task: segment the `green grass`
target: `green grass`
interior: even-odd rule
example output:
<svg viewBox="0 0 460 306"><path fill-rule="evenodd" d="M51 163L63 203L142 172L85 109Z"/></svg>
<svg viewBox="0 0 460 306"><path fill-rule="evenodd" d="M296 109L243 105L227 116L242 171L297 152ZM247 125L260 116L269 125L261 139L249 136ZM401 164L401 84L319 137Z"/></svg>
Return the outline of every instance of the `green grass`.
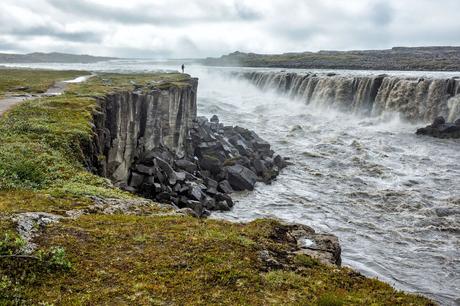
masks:
<svg viewBox="0 0 460 306"><path fill-rule="evenodd" d="M48 227L39 240L40 247L47 249L57 245L64 248L73 268L69 273L44 274L32 282L18 282L23 300L44 302L66 305L132 304L139 305L335 305L433 305L428 299L395 291L390 286L376 280L366 278L346 268L341 269L320 264L297 265L297 259L285 255L292 245L272 238L280 225L275 221L261 220L245 225L212 220L204 221L189 217L160 216L88 215L77 220L58 223ZM264 249L274 253L291 268L267 271L257 254Z"/></svg>
<svg viewBox="0 0 460 306"><path fill-rule="evenodd" d="M54 82L59 81L72 79L80 76L88 74L88 72L80 71L55 71L49 70L27 69L16 69L0 68L0 97L1 97L8 93L16 94L21 93L44 93ZM28 87L25 89L19 89L19 87Z"/></svg>
<svg viewBox="0 0 460 306"><path fill-rule="evenodd" d="M83 168L84 153L82 148L92 140L93 134L91 121L93 112L97 110L96 96L102 96L110 92L133 90L134 84L145 86L152 84L165 86L186 86L189 76L175 73L154 74L156 75L140 74L125 75L115 74L105 74L95 77L84 83L71 85L66 93L60 96L35 99L27 101L17 105L0 118L0 191L9 191L13 190L41 192L59 198L72 198L93 195L108 197L126 198L132 196L111 186L107 180L89 173ZM11 70L12 75L16 74L17 70ZM52 207L59 209L60 205ZM9 73L5 70L5 76ZM45 73L39 70L39 74Z"/></svg>
<svg viewBox="0 0 460 306"><path fill-rule="evenodd" d="M0 258L0 304L49 305L216 305L433 305L428 299L395 291L388 285L376 280L366 278L348 269L325 266L305 255L288 255L295 245L274 238L283 225L271 220L259 220L246 225L213 220L203 220L180 216L164 216L160 210L147 207L138 215L84 215L74 220L66 220L46 226L37 241L39 248L32 259ZM82 147L92 139L91 114L97 110L95 96L102 96L115 91L132 90L135 84L165 88L169 86L187 86L186 75L174 74L147 75L143 74L128 75L105 74L92 78L88 83L71 85L69 91L62 96L33 100L17 105L0 118L0 250L3 255L17 253L22 243L15 232L13 221L6 218L17 212L42 211L64 215L66 210L87 208L93 202L86 196L129 198L133 196L111 186L109 182L86 171L83 165L84 155ZM260 250L268 250L287 268L271 270L258 257Z"/></svg>

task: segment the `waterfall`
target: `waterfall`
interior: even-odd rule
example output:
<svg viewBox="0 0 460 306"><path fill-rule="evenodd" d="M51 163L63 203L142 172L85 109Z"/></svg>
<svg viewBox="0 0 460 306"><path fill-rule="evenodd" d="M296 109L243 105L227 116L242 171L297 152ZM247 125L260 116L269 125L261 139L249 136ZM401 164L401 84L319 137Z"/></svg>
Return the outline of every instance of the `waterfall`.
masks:
<svg viewBox="0 0 460 306"><path fill-rule="evenodd" d="M448 121L451 122L452 122L460 118L460 95L456 95L448 100L448 110L449 108L448 117Z"/></svg>
<svg viewBox="0 0 460 306"><path fill-rule="evenodd" d="M399 77L385 75L369 76L347 76L331 74L324 75L312 74L302 74L283 72L260 72L254 71L239 73L237 75L249 81L262 90L274 90L291 98L301 100L306 103L327 108L332 108L367 116L379 116L387 112L397 112L410 121L430 121L439 115L454 120L460 116L460 78L448 78L444 79Z"/></svg>

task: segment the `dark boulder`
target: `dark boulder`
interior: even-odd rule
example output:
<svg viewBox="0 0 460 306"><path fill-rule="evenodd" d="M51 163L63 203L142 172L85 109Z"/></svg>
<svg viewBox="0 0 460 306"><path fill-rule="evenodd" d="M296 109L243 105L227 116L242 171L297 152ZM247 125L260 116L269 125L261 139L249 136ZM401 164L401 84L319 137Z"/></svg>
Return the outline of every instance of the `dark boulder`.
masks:
<svg viewBox="0 0 460 306"><path fill-rule="evenodd" d="M227 180L224 180L220 182L218 186L219 191L220 191L227 194L233 193L233 190L230 184Z"/></svg>
<svg viewBox="0 0 460 306"><path fill-rule="evenodd" d="M218 202L220 202L222 201L226 203L229 208L230 206L230 208L234 206L234 203L232 199L229 195L225 194L218 193L215 197Z"/></svg>
<svg viewBox="0 0 460 306"><path fill-rule="evenodd" d="M175 185L177 181L177 176L175 171L174 170L167 162L160 158L155 158L154 163L155 161L155 166L156 166L162 170L166 175L169 181L170 186L171 185Z"/></svg>
<svg viewBox="0 0 460 306"><path fill-rule="evenodd" d="M247 168L241 165L235 165L233 166L227 167L228 180L232 188L239 191L246 190L253 190L255 185L257 181L257 176L254 172Z"/></svg>
<svg viewBox="0 0 460 306"><path fill-rule="evenodd" d="M254 169L256 170L256 174L259 176L264 176L264 175L267 171L267 167L265 166L265 162L259 159L255 159L253 163Z"/></svg>
<svg viewBox="0 0 460 306"><path fill-rule="evenodd" d="M194 187L190 187L189 192L190 199L191 198L195 200L200 201L202 200L204 195L203 194L201 188L200 188L197 186L192 186Z"/></svg>
<svg viewBox="0 0 460 306"><path fill-rule="evenodd" d="M226 201L220 201L216 203L215 209L221 211L229 211L230 209L230 208L227 203Z"/></svg>
<svg viewBox="0 0 460 306"><path fill-rule="evenodd" d="M192 173L196 171L197 169L197 167L195 163L189 161L184 159L179 159L181 160L176 160L175 163L176 167L187 172Z"/></svg>
<svg viewBox="0 0 460 306"><path fill-rule="evenodd" d="M460 138L460 120L458 119L453 123L446 123L443 117L437 117L432 124L427 126L423 128L419 128L416 132L417 135L426 135L439 138Z"/></svg>
<svg viewBox="0 0 460 306"><path fill-rule="evenodd" d="M136 188L140 187L144 181L145 176L139 173L133 172L132 172L129 186Z"/></svg>
<svg viewBox="0 0 460 306"><path fill-rule="evenodd" d="M257 181L268 183L275 178L279 171L288 164L280 155L273 158L274 153L269 144L254 132L241 127L223 126L217 116L213 116L210 121L203 117L198 117L192 124L184 148L184 152L176 153L161 145L144 153L136 153L135 162L132 166L129 184L123 187L160 202L168 203L181 208L193 209L195 215L206 216L210 210L229 210L234 204L229 194L243 190L253 190Z"/></svg>
<svg viewBox="0 0 460 306"><path fill-rule="evenodd" d="M135 167L135 169L136 171L146 175L151 176L154 172L154 167L149 166L141 164L137 164Z"/></svg>
<svg viewBox="0 0 460 306"><path fill-rule="evenodd" d="M204 155L200 160L200 167L205 170L211 171L213 173L218 173L222 167L222 162L217 158L213 156L209 155Z"/></svg>
<svg viewBox="0 0 460 306"><path fill-rule="evenodd" d="M203 207L204 207L209 210L216 210L216 200L214 198L207 196L202 200Z"/></svg>
<svg viewBox="0 0 460 306"><path fill-rule="evenodd" d="M436 127L437 127L446 123L445 118L441 116L437 117L436 117L433 122L431 126L435 128Z"/></svg>
<svg viewBox="0 0 460 306"><path fill-rule="evenodd" d="M219 123L219 119L217 115L213 115L210 120L210 122L215 123Z"/></svg>

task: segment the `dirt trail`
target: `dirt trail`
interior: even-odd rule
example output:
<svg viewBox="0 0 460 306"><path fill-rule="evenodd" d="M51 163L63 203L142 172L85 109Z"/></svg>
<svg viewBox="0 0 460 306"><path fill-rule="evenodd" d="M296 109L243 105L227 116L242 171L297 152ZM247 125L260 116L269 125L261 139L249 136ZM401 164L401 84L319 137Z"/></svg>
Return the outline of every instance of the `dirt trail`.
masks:
<svg viewBox="0 0 460 306"><path fill-rule="evenodd" d="M82 76L71 80L65 81L55 82L45 93L41 94L27 94L27 93L8 96L0 99L0 116L11 107L21 102L38 98L43 97L59 95L63 93L69 84L83 82L94 75L88 75Z"/></svg>

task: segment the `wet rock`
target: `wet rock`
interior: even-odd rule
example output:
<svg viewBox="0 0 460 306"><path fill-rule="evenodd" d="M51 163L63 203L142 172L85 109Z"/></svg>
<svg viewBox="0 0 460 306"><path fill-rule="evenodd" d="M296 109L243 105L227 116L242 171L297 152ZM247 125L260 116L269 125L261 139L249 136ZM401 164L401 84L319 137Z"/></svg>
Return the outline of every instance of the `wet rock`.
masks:
<svg viewBox="0 0 460 306"><path fill-rule="evenodd" d="M210 122L217 123L219 123L219 119L217 115L213 115L210 120Z"/></svg>
<svg viewBox="0 0 460 306"><path fill-rule="evenodd" d="M139 173L133 172L132 171L130 182L130 186L136 188L137 188L141 186L144 180L145 176Z"/></svg>
<svg viewBox="0 0 460 306"><path fill-rule="evenodd" d="M438 127L446 123L445 118L441 116L437 117L436 117L433 122L431 126L434 127Z"/></svg>
<svg viewBox="0 0 460 306"><path fill-rule="evenodd" d="M267 167L265 166L265 162L259 159L256 159L253 163L255 169L258 176L264 176L264 175L267 171Z"/></svg>
<svg viewBox="0 0 460 306"><path fill-rule="evenodd" d="M177 172L175 173L176 177L176 180L180 182L184 182L185 181L187 177L187 173L183 172Z"/></svg>
<svg viewBox="0 0 460 306"><path fill-rule="evenodd" d="M156 166L162 170L166 175L169 181L170 186L171 185L175 185L177 181L177 176L175 171L174 170L167 162L160 158L155 158L154 163L155 161L155 166Z"/></svg>
<svg viewBox="0 0 460 306"><path fill-rule="evenodd" d="M227 180L224 180L220 182L218 186L219 191L220 191L227 194L233 193L233 190L230 184Z"/></svg>
<svg viewBox="0 0 460 306"><path fill-rule="evenodd" d="M179 159L181 160L176 160L175 163L176 167L187 172L192 173L196 171L197 169L197 167L195 163L189 161L184 159Z"/></svg>
<svg viewBox="0 0 460 306"><path fill-rule="evenodd" d="M216 210L223 211L229 211L230 209L230 208L227 203L226 201L220 201L216 203Z"/></svg>
<svg viewBox="0 0 460 306"><path fill-rule="evenodd" d="M233 189L238 191L247 190L253 190L255 185L257 181L257 176L254 172L247 168L241 165L236 165L227 167L228 177L228 181Z"/></svg>
<svg viewBox="0 0 460 306"><path fill-rule="evenodd" d="M249 155L250 149L248 144L244 138L240 135L238 134L229 138L229 142L237 149L240 155L245 156Z"/></svg>
<svg viewBox="0 0 460 306"><path fill-rule="evenodd" d="M203 213L203 206L201 202L199 201L188 200L185 202L185 206L189 208L193 209L196 214L197 215L201 217Z"/></svg>
<svg viewBox="0 0 460 306"><path fill-rule="evenodd" d="M207 178L205 181L207 188L206 192L209 194L217 194L218 182L210 178Z"/></svg>
<svg viewBox="0 0 460 306"><path fill-rule="evenodd" d="M169 203L183 208L188 207L194 210L201 216L205 210L229 210L234 204L229 194L242 190L253 190L256 182L261 181L269 183L287 163L280 155L273 158L274 153L270 148L270 144L261 138L254 132L241 127L223 126L217 116L213 116L210 121L203 117L196 118L191 125L188 136L184 145L186 149L182 155L161 144L144 152L135 153L135 162L130 166L129 171L130 178L129 185L125 185L125 189L140 193L144 196L163 203ZM140 138L138 142L143 143L146 139ZM107 167L119 167L119 164Z"/></svg>
<svg viewBox="0 0 460 306"><path fill-rule="evenodd" d="M337 237L329 234L318 234L310 227L298 224L287 224L289 235L295 238L299 250L296 252L305 254L317 259L322 263L341 266L341 248Z"/></svg>
<svg viewBox="0 0 460 306"><path fill-rule="evenodd" d="M416 135L426 135L439 138L460 138L460 120L456 120L455 123L446 123L444 117L437 117L432 124L425 127L426 128L421 128L416 131Z"/></svg>
<svg viewBox="0 0 460 306"><path fill-rule="evenodd" d="M213 156L209 155L204 155L200 160L200 165L202 169L211 171L211 172L215 173L219 172L222 166L222 162L217 158Z"/></svg>
<svg viewBox="0 0 460 306"><path fill-rule="evenodd" d="M140 173L150 176L154 173L154 167L148 166L142 164L138 164L135 166L135 170Z"/></svg>
<svg viewBox="0 0 460 306"><path fill-rule="evenodd" d="M277 155L274 159L273 161L274 165L275 165L281 169L285 167L286 167L286 163L284 159L279 155Z"/></svg>
<svg viewBox="0 0 460 306"><path fill-rule="evenodd" d="M196 200L197 201L201 201L203 197L202 189L197 186L194 186L189 189L189 194L191 198Z"/></svg>
<svg viewBox="0 0 460 306"><path fill-rule="evenodd" d="M206 196L203 200L203 205L206 209L211 210L216 210L216 203L215 199L212 198L208 196Z"/></svg>
<svg viewBox="0 0 460 306"><path fill-rule="evenodd" d="M215 197L217 201L222 201L226 203L229 208L230 206L230 208L234 206L234 203L232 199L229 195L225 194L217 194Z"/></svg>

